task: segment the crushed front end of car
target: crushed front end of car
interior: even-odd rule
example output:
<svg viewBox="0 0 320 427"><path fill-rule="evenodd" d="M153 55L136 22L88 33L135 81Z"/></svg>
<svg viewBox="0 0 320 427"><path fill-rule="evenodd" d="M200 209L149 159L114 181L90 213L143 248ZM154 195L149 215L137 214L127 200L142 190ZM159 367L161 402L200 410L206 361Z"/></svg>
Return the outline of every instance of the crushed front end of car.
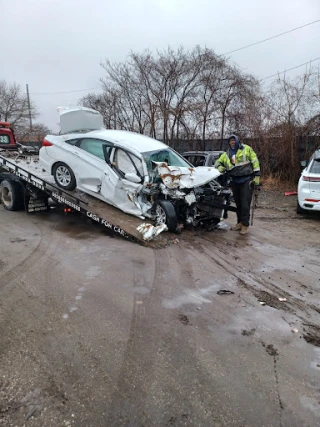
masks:
<svg viewBox="0 0 320 427"><path fill-rule="evenodd" d="M165 163L157 163L155 170L155 177L161 178L157 185L157 191L154 192L154 203L152 213L155 217L157 223L167 222L169 230L174 231L178 231L187 226L203 226L209 229L214 229L222 219L226 218L230 203L231 191L226 189L219 184L215 179L221 174L215 167L197 167L199 168L170 166Z"/></svg>

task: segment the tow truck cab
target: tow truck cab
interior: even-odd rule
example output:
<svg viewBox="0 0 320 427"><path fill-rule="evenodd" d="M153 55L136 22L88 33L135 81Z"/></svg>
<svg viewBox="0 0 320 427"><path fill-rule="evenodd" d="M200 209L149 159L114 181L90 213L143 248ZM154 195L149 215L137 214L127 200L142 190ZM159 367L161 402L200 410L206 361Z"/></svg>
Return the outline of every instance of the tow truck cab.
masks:
<svg viewBox="0 0 320 427"><path fill-rule="evenodd" d="M0 122L0 149L3 149L16 150L18 147L13 129L11 128L9 123L7 122Z"/></svg>

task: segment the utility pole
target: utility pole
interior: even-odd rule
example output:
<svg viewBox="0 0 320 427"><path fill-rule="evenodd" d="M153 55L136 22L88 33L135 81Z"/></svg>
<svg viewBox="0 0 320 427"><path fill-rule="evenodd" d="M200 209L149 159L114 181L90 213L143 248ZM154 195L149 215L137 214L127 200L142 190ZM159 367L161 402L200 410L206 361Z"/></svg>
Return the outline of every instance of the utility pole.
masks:
<svg viewBox="0 0 320 427"><path fill-rule="evenodd" d="M114 117L114 129L116 129L117 125L117 121L116 106L116 98L115 95L113 101Z"/></svg>
<svg viewBox="0 0 320 427"><path fill-rule="evenodd" d="M32 131L32 124L31 109L30 102L29 91L28 84L26 84L27 98L28 103L29 115L30 127L30 131Z"/></svg>

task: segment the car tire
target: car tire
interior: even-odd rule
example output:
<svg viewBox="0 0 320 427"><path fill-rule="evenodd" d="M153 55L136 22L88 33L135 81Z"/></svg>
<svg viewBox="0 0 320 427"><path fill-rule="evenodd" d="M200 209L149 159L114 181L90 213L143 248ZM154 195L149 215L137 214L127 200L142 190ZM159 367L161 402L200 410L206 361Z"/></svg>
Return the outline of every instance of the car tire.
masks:
<svg viewBox="0 0 320 427"><path fill-rule="evenodd" d="M158 200L155 204L154 210L155 210L157 224L160 224L165 223L170 231L175 232L177 232L178 224L178 222L176 212L174 206L170 201L166 200Z"/></svg>
<svg viewBox="0 0 320 427"><path fill-rule="evenodd" d="M53 174L56 184L61 188L65 190L74 190L76 187L76 179L74 174L71 168L64 163L60 162L55 164L53 170Z"/></svg>
<svg viewBox="0 0 320 427"><path fill-rule="evenodd" d="M1 202L6 210L11 211L16 211L22 209L24 206L24 189L22 185L18 182L13 180L3 180L0 185L0 198Z"/></svg>
<svg viewBox="0 0 320 427"><path fill-rule="evenodd" d="M299 203L297 200L296 213L302 215L300 214L305 214L306 212L306 210L302 208L301 207L299 204Z"/></svg>

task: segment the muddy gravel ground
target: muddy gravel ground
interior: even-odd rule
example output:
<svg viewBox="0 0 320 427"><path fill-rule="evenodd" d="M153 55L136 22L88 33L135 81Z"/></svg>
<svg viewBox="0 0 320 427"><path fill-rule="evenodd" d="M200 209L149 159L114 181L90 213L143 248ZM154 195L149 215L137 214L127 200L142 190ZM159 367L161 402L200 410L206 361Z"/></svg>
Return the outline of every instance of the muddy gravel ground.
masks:
<svg viewBox="0 0 320 427"><path fill-rule="evenodd" d="M0 425L38 427L158 426L299 427L320 425L320 215L298 216L295 212L296 197L285 197L281 191L262 191L249 236L243 236L226 229L192 232L187 230L166 248L152 249L106 235L104 231L80 218L56 213L29 215L22 212L8 212L0 207ZM225 224L232 225L236 217L231 213Z"/></svg>

